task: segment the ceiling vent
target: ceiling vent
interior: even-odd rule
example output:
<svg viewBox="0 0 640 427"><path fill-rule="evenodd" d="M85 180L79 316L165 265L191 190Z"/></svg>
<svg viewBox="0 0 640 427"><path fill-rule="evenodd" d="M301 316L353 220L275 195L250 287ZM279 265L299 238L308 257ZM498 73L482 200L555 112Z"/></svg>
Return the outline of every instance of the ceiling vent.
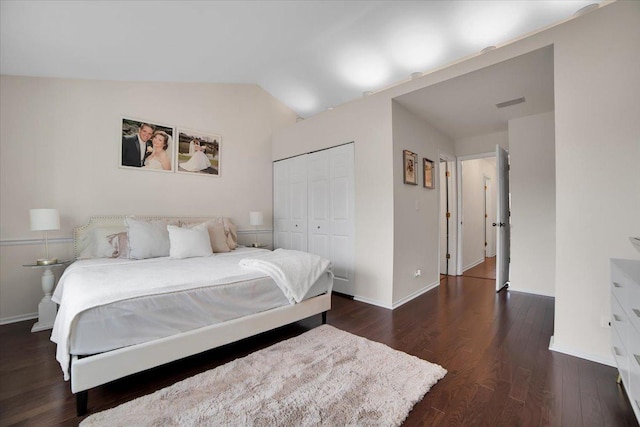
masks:
<svg viewBox="0 0 640 427"><path fill-rule="evenodd" d="M497 109L498 108L503 108L519 104L525 102L525 97L521 97L519 98L503 102L496 104Z"/></svg>

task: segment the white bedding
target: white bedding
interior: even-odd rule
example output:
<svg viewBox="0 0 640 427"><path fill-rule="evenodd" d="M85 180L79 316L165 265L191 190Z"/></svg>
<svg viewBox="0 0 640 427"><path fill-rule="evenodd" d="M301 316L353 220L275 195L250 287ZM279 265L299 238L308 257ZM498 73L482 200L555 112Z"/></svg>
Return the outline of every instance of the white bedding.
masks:
<svg viewBox="0 0 640 427"><path fill-rule="evenodd" d="M291 303L297 303L301 302L309 290L320 276L329 267L330 261L315 254L291 250L281 249L277 249L272 252L254 254L250 257L245 258L240 261L241 266L268 274L277 284Z"/></svg>
<svg viewBox="0 0 640 427"><path fill-rule="evenodd" d="M243 268L238 265L240 260L249 256L253 257L269 251L248 248L244 248L227 254L221 254L211 257L171 260L165 257L137 261L112 259L82 260L71 265L64 273L53 296L53 300L61 306L56 318L51 339L58 344L56 357L62 368L66 381L69 377L68 369L70 357L69 353L70 349L69 340L71 329L79 314L92 308L151 294L159 295L180 292L212 286L219 286L233 283L256 280L265 277L264 273Z"/></svg>

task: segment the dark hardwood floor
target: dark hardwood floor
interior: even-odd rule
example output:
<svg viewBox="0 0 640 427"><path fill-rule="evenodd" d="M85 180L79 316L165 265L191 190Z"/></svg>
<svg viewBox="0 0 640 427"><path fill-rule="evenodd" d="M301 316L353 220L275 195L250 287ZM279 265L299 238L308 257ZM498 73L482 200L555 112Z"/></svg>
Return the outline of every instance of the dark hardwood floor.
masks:
<svg viewBox="0 0 640 427"><path fill-rule="evenodd" d="M548 351L549 339L553 332L554 298L507 291L495 294L493 280L468 277L449 277L442 280L439 287L392 311L333 295L333 309L328 313L328 323L338 328L388 345L394 348L441 365L449 371L411 411L404 426L485 426L637 426L631 407L623 389L616 384L616 370L611 367ZM75 401L55 360L55 345L49 341L50 331L30 333L31 321L0 326L0 425L77 425L81 418L75 417ZM95 412L112 407L303 332L322 323L319 315L298 323L93 389L89 393L89 412Z"/></svg>
<svg viewBox="0 0 640 427"><path fill-rule="evenodd" d="M468 277L472 277L496 280L496 256L485 258L483 262L463 272L462 276Z"/></svg>

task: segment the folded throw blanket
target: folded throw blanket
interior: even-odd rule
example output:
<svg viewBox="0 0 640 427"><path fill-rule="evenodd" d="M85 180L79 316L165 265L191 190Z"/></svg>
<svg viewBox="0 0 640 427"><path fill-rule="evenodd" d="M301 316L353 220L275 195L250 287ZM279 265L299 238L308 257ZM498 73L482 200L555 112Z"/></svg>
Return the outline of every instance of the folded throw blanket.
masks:
<svg viewBox="0 0 640 427"><path fill-rule="evenodd" d="M292 250L277 249L272 252L269 252L240 260L239 265L243 267L259 271L268 275L275 281L291 304L298 303L302 301L309 290L317 280L329 267L330 261L314 254Z"/></svg>

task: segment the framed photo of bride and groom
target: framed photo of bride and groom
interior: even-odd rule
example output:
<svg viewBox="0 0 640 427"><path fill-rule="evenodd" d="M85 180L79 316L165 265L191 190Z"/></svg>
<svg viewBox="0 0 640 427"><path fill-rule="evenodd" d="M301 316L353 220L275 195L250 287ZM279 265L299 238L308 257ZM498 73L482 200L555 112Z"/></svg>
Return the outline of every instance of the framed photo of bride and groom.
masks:
<svg viewBox="0 0 640 427"><path fill-rule="evenodd" d="M154 122L128 118L122 118L122 141L120 153L120 167L130 169L137 169L145 171L173 172L214 176L220 176L220 154L221 136L209 133L171 126Z"/></svg>

